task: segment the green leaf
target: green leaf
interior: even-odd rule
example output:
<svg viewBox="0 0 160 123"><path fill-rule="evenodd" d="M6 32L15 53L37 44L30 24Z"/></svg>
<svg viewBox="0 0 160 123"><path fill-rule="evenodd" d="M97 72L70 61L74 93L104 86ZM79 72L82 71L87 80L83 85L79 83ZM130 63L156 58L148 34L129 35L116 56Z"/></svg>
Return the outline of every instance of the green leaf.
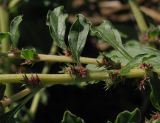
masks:
<svg viewBox="0 0 160 123"><path fill-rule="evenodd" d="M156 109L160 111L160 79L158 78L158 74L155 72L151 72L149 73L150 81L151 92L150 95L150 100L152 104Z"/></svg>
<svg viewBox="0 0 160 123"><path fill-rule="evenodd" d="M126 50L132 57L136 57L137 55L144 54L149 54L147 55L153 57L151 58L148 57L147 59L144 59L146 63L153 65L156 68L160 68L160 51L151 47L143 45L137 41L131 40L133 41L126 41L128 42L124 45ZM116 50L111 51L110 53L106 52L108 53L105 53L105 55L113 60L113 61L122 63L122 65L126 65L128 62L129 61L125 59L125 57Z"/></svg>
<svg viewBox="0 0 160 123"><path fill-rule="evenodd" d="M56 41L58 46L63 49L66 49L66 46L64 38L65 36L66 27L65 22L68 16L68 14L64 14L63 11L64 7L62 6L56 8L52 11L48 11L47 18L47 24L49 27L50 33L54 41Z"/></svg>
<svg viewBox="0 0 160 123"><path fill-rule="evenodd" d="M122 111L124 112L119 113L114 123L141 123L141 114L139 109L137 107L135 110L131 112L127 111Z"/></svg>
<svg viewBox="0 0 160 123"><path fill-rule="evenodd" d="M106 71L106 68L104 66L100 67L96 66L98 65L92 64L87 64L86 66L87 70L96 72L101 71Z"/></svg>
<svg viewBox="0 0 160 123"><path fill-rule="evenodd" d="M37 57L37 53L35 49L33 48L31 49L22 49L21 51L21 55L24 59L29 60L34 60L35 58L36 55Z"/></svg>
<svg viewBox="0 0 160 123"><path fill-rule="evenodd" d="M63 121L62 119L61 123L85 123L83 119L79 117L78 117L70 112L71 111L65 111L63 117Z"/></svg>
<svg viewBox="0 0 160 123"><path fill-rule="evenodd" d="M2 40L10 36L10 33L8 32L3 32L5 33L0 32L0 44Z"/></svg>
<svg viewBox="0 0 160 123"><path fill-rule="evenodd" d="M20 36L19 32L19 28L20 24L22 21L22 16L19 16L15 17L12 21L10 25L10 29L11 39L13 47L17 47L17 46L19 39Z"/></svg>
<svg viewBox="0 0 160 123"><path fill-rule="evenodd" d="M80 62L79 59L81 53L85 45L88 33L89 33L89 29L90 25L88 21L87 23L87 21L83 15L79 14L78 16L77 14L77 18L76 20L71 27L68 38L69 45L72 55L72 56L75 61L75 62L79 63Z"/></svg>
<svg viewBox="0 0 160 123"><path fill-rule="evenodd" d="M158 41L159 40L160 32L160 26L156 26L155 28L155 26L151 28L148 32L148 37L150 41Z"/></svg>
<svg viewBox="0 0 160 123"><path fill-rule="evenodd" d="M127 52L123 46L122 43L120 35L121 34L117 31L119 30L114 29L110 24L108 21L104 21L102 24L96 27L92 27L91 30L91 34L94 36L98 36L96 37L100 38L105 41L109 44L115 49L121 53L127 60L131 60L132 58Z"/></svg>
<svg viewBox="0 0 160 123"><path fill-rule="evenodd" d="M136 56L135 56L132 60L128 62L128 64L123 67L120 71L121 76L122 75L126 75L132 68L136 67L141 64L141 63L146 61L147 60L151 59L151 58L155 57L155 55L151 55L147 56L147 54L140 54Z"/></svg>

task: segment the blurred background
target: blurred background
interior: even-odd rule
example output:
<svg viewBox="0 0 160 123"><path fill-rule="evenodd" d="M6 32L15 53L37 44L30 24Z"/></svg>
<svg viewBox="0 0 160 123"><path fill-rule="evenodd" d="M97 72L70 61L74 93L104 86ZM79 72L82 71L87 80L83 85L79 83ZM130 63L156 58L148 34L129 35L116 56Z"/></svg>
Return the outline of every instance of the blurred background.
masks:
<svg viewBox="0 0 160 123"><path fill-rule="evenodd" d="M142 112L147 112L146 116L150 116L150 113L152 113L152 108L149 103L143 104L144 96L146 92L139 92L137 85L132 83L132 81L138 81L140 80L127 79L125 83L122 83L115 86L106 91L105 88L105 83L103 82L83 87L73 86L67 86L57 85L49 87L44 91L48 94L47 100L46 104L41 101L36 114L35 119L32 123L60 123L62 117L65 110L69 110L73 113L83 118L86 123L105 123L109 120L114 121L118 113L124 110L132 111L136 107L143 109ZM23 15L23 21L21 27L21 34L20 41L18 45L19 49L26 47L35 47L39 53L43 53L48 54L50 50L53 41L52 40L49 31L48 27L46 25L46 17L48 10L52 10L58 6L63 5L65 12L69 13L69 16L67 24L67 30L69 31L70 26L74 21L75 15L80 13L84 15L96 25L100 24L105 19L110 21L120 32L124 34L123 39L124 43L129 39L139 39L138 31L136 24L135 19L126 0L23 0L17 4L19 5L12 8L10 12L10 20L12 20L15 16L19 15ZM138 3L142 12L143 13L148 25L152 24L156 25L160 24L160 0L137 0L137 4ZM82 54L84 56L96 58L99 54L99 52L108 51L112 49L108 44L101 41L102 40L97 40L92 37L88 37L86 46ZM44 63L37 63L31 68L30 72L40 73L43 67ZM62 69L58 67L59 65L63 66L65 64L59 63L55 63L50 66L50 73L56 73ZM62 52L58 49L57 55ZM143 107L145 104L145 108Z"/></svg>

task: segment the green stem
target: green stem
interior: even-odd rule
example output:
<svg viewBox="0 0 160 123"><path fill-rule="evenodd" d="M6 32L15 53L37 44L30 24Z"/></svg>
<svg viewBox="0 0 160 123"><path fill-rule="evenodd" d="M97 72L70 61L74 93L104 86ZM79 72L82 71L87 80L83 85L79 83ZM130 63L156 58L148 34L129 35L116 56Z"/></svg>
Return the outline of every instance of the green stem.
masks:
<svg viewBox="0 0 160 123"><path fill-rule="evenodd" d="M73 59L71 57L65 56L52 55L38 54L38 59L36 59L34 60L38 62L38 61L53 62L63 62L74 63ZM98 59L85 57L80 57L80 62L84 64L97 64L102 62L102 59ZM24 58L20 56L19 58L19 56L15 56L13 53L5 54L3 53L4 54L0 54L0 56L5 56L7 55L8 58L15 59L24 59Z"/></svg>
<svg viewBox="0 0 160 123"><path fill-rule="evenodd" d="M85 81L100 80L104 80L109 77L109 73L115 71L117 74L117 70L112 70L108 71L93 72L89 72L87 77L85 78L78 78L76 79L69 74L26 74L27 77L30 78L37 75L39 78L41 82L39 82L43 85L52 84L72 84ZM11 84L18 83L24 83L22 82L24 79L24 74L0 74L0 83L7 83ZM145 73L145 70L141 69L131 69L130 72L125 75L125 77L130 78L137 78L144 77ZM160 69L155 69L157 70L153 70L159 75L160 75Z"/></svg>
<svg viewBox="0 0 160 123"><path fill-rule="evenodd" d="M80 82L84 81L99 80L103 80L107 78L108 77L108 73L106 72L92 72L90 73L89 73L88 77L84 78L81 78L77 79L73 78L70 74L37 74L33 75L35 74L26 74L27 77L30 78L33 76L37 77L35 76L37 75L39 78L40 80L42 85L51 84L71 84ZM7 83L11 84L18 83L24 83L22 82L24 79L24 74L0 74L0 83Z"/></svg>
<svg viewBox="0 0 160 123"><path fill-rule="evenodd" d="M44 89L41 89L38 93L37 92L35 96L34 96L30 110L30 113L32 117L35 117L36 112L37 112L39 101L41 97L41 95L44 91Z"/></svg>
<svg viewBox="0 0 160 123"><path fill-rule="evenodd" d="M146 32L148 28L144 18L138 5L135 0L129 0L129 4L133 13L135 18L140 31L142 33Z"/></svg>
<svg viewBox="0 0 160 123"><path fill-rule="evenodd" d="M0 102L1 103L3 107L5 107L23 98L32 92L33 91L29 88L27 88L19 92L12 96L2 100Z"/></svg>
<svg viewBox="0 0 160 123"><path fill-rule="evenodd" d="M57 45L55 41L54 40L52 46L50 50L50 54L53 55L57 52ZM43 71L41 72L45 74L49 72L51 64L50 64L46 62L42 70Z"/></svg>
<svg viewBox="0 0 160 123"><path fill-rule="evenodd" d="M40 80L41 80L41 84L45 84L43 85L50 84L76 84L78 82L88 81L97 80L106 80L109 76L108 72L90 72L88 76L89 77L76 79L71 77L71 75L67 74L37 74ZM4 107L9 105L23 98L29 94L32 93L33 89L35 91L37 89L34 89L27 88L19 92L13 96L7 99L3 100L0 101L0 102ZM5 83L22 83L23 78L23 74L2 74L4 75L0 75L0 83L3 83L5 80ZM133 78L138 77L136 78L144 77L146 74L145 70L141 69L131 69L130 72L124 77ZM36 110L37 102L34 102L34 108L32 108L30 109L33 114ZM160 69L156 69L158 70L153 70L159 74L160 76ZM32 74L26 74L28 78L34 75ZM39 99L40 97L37 97L37 101ZM38 88L36 92L38 92L39 89ZM111 70L112 72L115 70Z"/></svg>
<svg viewBox="0 0 160 123"><path fill-rule="evenodd" d="M0 24L1 30L0 28L1 32L8 32L9 30L9 16L7 10L2 6L0 6ZM3 40L1 44L2 48L1 49L2 52L8 52L9 48L9 41L7 38Z"/></svg>
<svg viewBox="0 0 160 123"><path fill-rule="evenodd" d="M33 117L34 117L37 111L40 98L41 98L41 95L44 91L44 89L43 89L37 93L34 97L30 108L30 113L32 116ZM43 75L44 74L47 74L49 72L51 64L47 63L46 62L42 70ZM52 54L52 55L56 53L57 51L57 45L55 41L54 40L52 46L50 50L50 54Z"/></svg>
<svg viewBox="0 0 160 123"><path fill-rule="evenodd" d="M3 32L8 32L9 30L9 16L8 12L5 7L1 6L0 7L0 29L1 27L0 31ZM9 50L10 44L8 38L7 38L3 40L2 39L1 46L1 52L4 53L8 52ZM5 62L3 70L4 70L4 73L8 73L10 70L10 65L9 60L5 58L4 61ZM6 87L5 95L10 96L12 93L12 86L7 84Z"/></svg>

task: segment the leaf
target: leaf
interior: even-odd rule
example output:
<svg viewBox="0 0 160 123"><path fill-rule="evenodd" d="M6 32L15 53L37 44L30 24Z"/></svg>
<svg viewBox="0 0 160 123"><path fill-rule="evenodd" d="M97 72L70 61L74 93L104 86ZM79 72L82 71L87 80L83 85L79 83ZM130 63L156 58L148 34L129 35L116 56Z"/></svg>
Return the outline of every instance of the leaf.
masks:
<svg viewBox="0 0 160 123"><path fill-rule="evenodd" d="M3 32L5 33L0 32L0 44L2 40L10 36L10 33L8 32Z"/></svg>
<svg viewBox="0 0 160 123"><path fill-rule="evenodd" d="M101 71L106 71L106 68L104 66L100 67L96 66L98 65L92 64L87 64L86 66L87 70L96 72Z"/></svg>
<svg viewBox="0 0 160 123"><path fill-rule="evenodd" d="M21 51L21 55L24 59L29 60L34 60L35 56L37 56L37 53L35 49L33 48L31 49L22 49Z"/></svg>
<svg viewBox="0 0 160 123"><path fill-rule="evenodd" d="M80 62L79 59L81 53L85 45L88 33L89 33L89 29L90 25L87 21L83 15L79 14L78 16L77 14L77 18L76 21L72 24L68 37L69 47L71 51L73 59L76 60L74 61L78 63Z"/></svg>
<svg viewBox="0 0 160 123"><path fill-rule="evenodd" d="M156 109L160 111L160 90L159 92L160 88L160 79L158 78L158 74L155 72L151 72L149 73L150 81L151 92L150 95L150 100L152 104Z"/></svg>
<svg viewBox="0 0 160 123"><path fill-rule="evenodd" d="M123 46L122 43L121 39L120 34L117 30L112 27L111 26L109 23L110 22L104 21L101 25L94 27L91 28L91 34L94 36L98 36L96 37L100 38L105 41L109 44L115 49L121 53L127 60L131 60L132 58L127 52Z"/></svg>
<svg viewBox="0 0 160 123"><path fill-rule="evenodd" d="M151 59L151 58L155 57L155 55L151 55L147 56L147 54L140 54L136 56L130 61L129 61L127 65L126 65L120 70L120 74L122 75L126 75L132 68L136 67L141 64L141 63L146 61L147 60Z"/></svg>
<svg viewBox="0 0 160 123"><path fill-rule="evenodd" d="M64 14L63 11L64 7L62 6L56 8L52 11L48 11L47 18L47 24L49 27L50 33L54 41L56 41L58 46L63 49L66 49L66 46L64 38L65 36L66 27L65 22L68 16L68 14Z"/></svg>
<svg viewBox="0 0 160 123"><path fill-rule="evenodd" d="M78 117L70 112L71 111L65 111L63 117L62 121L60 122L63 123L85 123L84 120L79 117Z"/></svg>
<svg viewBox="0 0 160 123"><path fill-rule="evenodd" d="M157 27L153 26L148 32L148 37L150 41L158 41L159 40L160 32L160 26L155 26Z"/></svg>
<svg viewBox="0 0 160 123"><path fill-rule="evenodd" d="M139 109L137 107L135 110L131 112L127 111L122 111L124 112L119 113L114 123L141 123L141 114Z"/></svg>
<svg viewBox="0 0 160 123"><path fill-rule="evenodd" d="M160 68L160 51L151 47L140 44L138 41L130 40L132 41L126 41L128 42L124 45L126 50L132 57L136 57L137 55L144 54L149 54L146 56L151 56L153 58L150 58L148 57L146 60L144 59L146 63L151 64L156 68ZM127 64L128 62L129 61L125 59L125 57L116 50L111 51L110 53L106 52L108 53L105 53L105 55L113 60L113 61L122 63L123 66Z"/></svg>
<svg viewBox="0 0 160 123"><path fill-rule="evenodd" d="M20 36L19 32L19 28L20 24L22 21L22 16L19 16L15 17L12 21L10 25L10 29L11 39L13 46L13 47L17 47L18 41Z"/></svg>

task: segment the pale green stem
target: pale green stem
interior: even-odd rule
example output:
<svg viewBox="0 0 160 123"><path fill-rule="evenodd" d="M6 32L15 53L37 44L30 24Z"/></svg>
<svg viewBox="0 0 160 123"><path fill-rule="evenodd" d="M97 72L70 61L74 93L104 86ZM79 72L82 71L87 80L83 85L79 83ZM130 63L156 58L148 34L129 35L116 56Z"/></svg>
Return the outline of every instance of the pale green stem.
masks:
<svg viewBox="0 0 160 123"><path fill-rule="evenodd" d="M39 82L43 85L52 84L75 84L79 82L87 81L98 80L104 80L109 77L109 71L101 71L99 72L89 72L87 77L85 78L78 78L76 79L69 74L27 74L25 75L29 78L33 76L36 77L36 75L38 76L41 82ZM24 80L24 74L0 74L0 83L23 83L22 80ZM137 78L144 77L146 74L145 70L141 69L139 69L133 68L135 69L131 69L125 76L125 77L130 78ZM160 75L160 69L155 69L157 70L153 70L159 75ZM117 70L109 70L112 72L116 72L117 74Z"/></svg>
<svg viewBox="0 0 160 123"><path fill-rule="evenodd" d="M41 96L41 95L44 91L44 88L42 89L37 93L36 94L33 99L30 109L30 115L33 117L35 117L36 111L37 113L38 106Z"/></svg>
<svg viewBox="0 0 160 123"><path fill-rule="evenodd" d="M7 9L2 6L0 6L0 28L1 32L8 32L9 30L9 15ZM5 53L9 51L10 44L8 38L4 39L3 39L1 43L1 52ZM5 58L4 60L5 60L4 68L3 69L4 73L8 73L10 70L10 65L9 60ZM6 96L10 96L12 93L12 86L7 84L6 83L6 87L5 94Z"/></svg>
<svg viewBox="0 0 160 123"><path fill-rule="evenodd" d="M79 82L85 81L98 80L103 80L107 78L108 77L108 73L106 72L93 72L89 73L88 77L84 78L81 78L77 79L73 78L70 74L26 74L27 77L30 78L33 76L36 77L36 75L38 76L41 82L39 82L43 85L52 84L71 84L75 83L75 84ZM22 80L24 80L24 74L0 74L0 83L7 83L11 84L18 83L23 83Z"/></svg>
<svg viewBox="0 0 160 123"><path fill-rule="evenodd" d="M71 58L73 57L64 56L52 55L38 54L38 59L35 59L35 61L39 62L37 61L52 62L64 62L68 63L66 62L70 63L74 63L73 59ZM80 62L83 64L97 64L102 62L102 59L98 59L85 57L80 57ZM15 59L24 59L23 57L19 57L14 55L13 53L9 53L8 55L7 53L8 58ZM1 56L6 56L6 54L2 54Z"/></svg>
<svg viewBox="0 0 160 123"><path fill-rule="evenodd" d="M37 111L40 98L41 98L41 94L43 93L44 89L43 89L37 93L36 94L33 99L30 109L30 113L32 117L34 117ZM45 64L42 70L43 75L44 74L47 74L49 72L51 65L52 64L46 63ZM57 45L55 41L54 40L52 46L50 50L50 54L52 54L52 55L56 53L57 51Z"/></svg>
<svg viewBox="0 0 160 123"><path fill-rule="evenodd" d="M9 17L7 10L2 6L0 6L0 24L1 30L0 28L1 32L8 32L9 30L9 19L8 15ZM2 52L8 52L9 48L9 41L7 38L3 40L1 44L2 48L1 49Z"/></svg>
<svg viewBox="0 0 160 123"><path fill-rule="evenodd" d="M85 81L100 80L106 80L109 76L108 72L90 72L88 76L89 77L76 79L71 76L72 75L66 74L37 74L41 81L42 86L43 85L50 84L78 84L76 83ZM27 88L19 92L13 96L7 99L1 100L0 102L4 107L9 105L23 98L29 94L32 93L33 89ZM4 75L0 75L0 83L4 83L5 80L5 83L22 83L23 77L25 75L21 74L2 74ZM145 70L141 69L131 69L130 72L124 77L131 78L136 78L144 77L146 74ZM160 69L155 69L157 70L153 70L159 75L160 75ZM35 75L32 74L26 74L28 78ZM35 109L31 109L34 110L30 112L34 112ZM34 104L37 105L37 102ZM111 70L113 72L114 70ZM115 70L116 71L117 74L117 70ZM37 88L37 90L36 93L38 90Z"/></svg>
<svg viewBox="0 0 160 123"><path fill-rule="evenodd" d="M138 5L135 0L129 0L129 4L133 13L133 14L135 18L140 31L142 33L146 32L148 28L145 20L142 13L141 12L141 11Z"/></svg>
<svg viewBox="0 0 160 123"><path fill-rule="evenodd" d="M28 88L27 88L23 90L10 97L6 98L5 98L2 100L0 102L1 103L3 107L5 107L23 98L32 92L32 89Z"/></svg>
<svg viewBox="0 0 160 123"><path fill-rule="evenodd" d="M54 41L52 46L50 50L50 54L53 55L57 52L57 45L55 41ZM44 74L49 72L51 64L50 64L46 62L45 65L42 70L42 74L43 72Z"/></svg>

